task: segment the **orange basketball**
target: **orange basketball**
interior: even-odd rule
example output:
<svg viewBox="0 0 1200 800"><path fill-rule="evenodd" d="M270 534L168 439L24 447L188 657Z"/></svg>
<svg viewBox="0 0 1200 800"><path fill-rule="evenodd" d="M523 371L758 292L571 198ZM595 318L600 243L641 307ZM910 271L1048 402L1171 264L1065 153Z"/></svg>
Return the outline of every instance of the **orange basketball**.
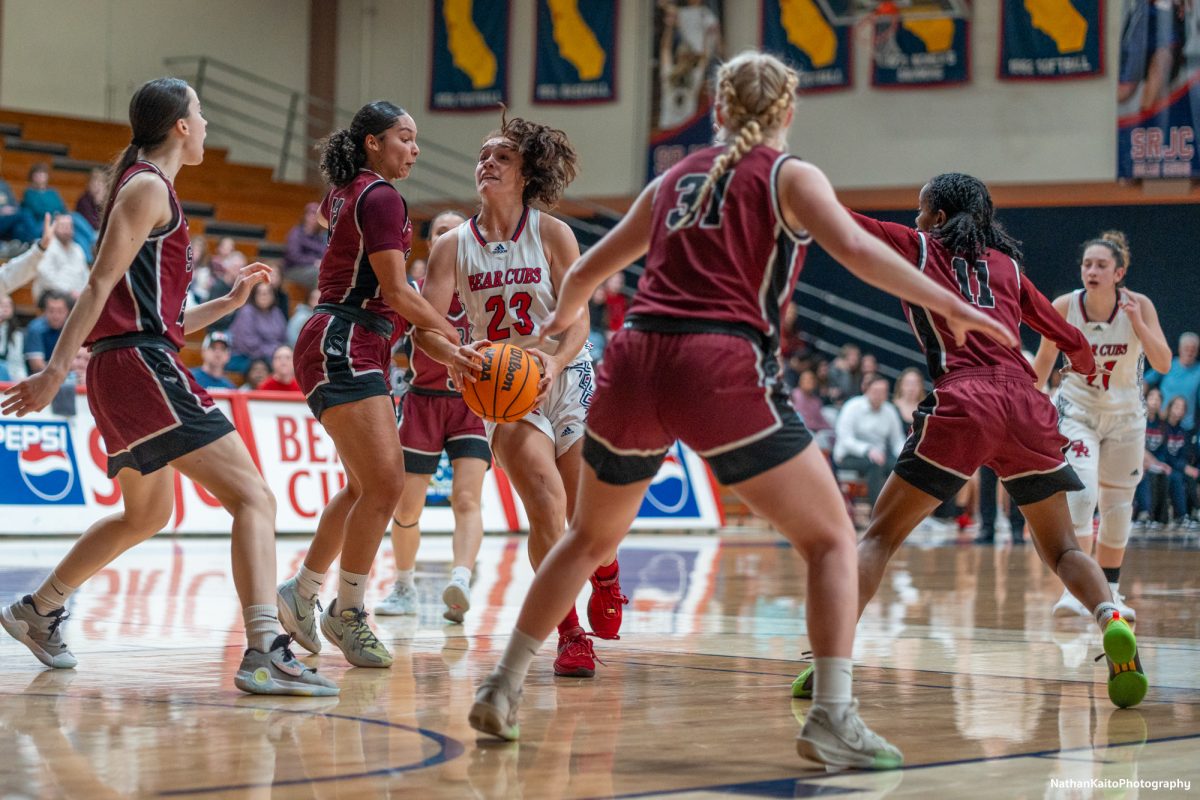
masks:
<svg viewBox="0 0 1200 800"><path fill-rule="evenodd" d="M484 361L476 382L466 384L462 393L463 399L472 411L485 420L497 423L516 422L533 410L537 394L537 387L541 374L534 358L518 346L507 344L493 344L479 351Z"/></svg>

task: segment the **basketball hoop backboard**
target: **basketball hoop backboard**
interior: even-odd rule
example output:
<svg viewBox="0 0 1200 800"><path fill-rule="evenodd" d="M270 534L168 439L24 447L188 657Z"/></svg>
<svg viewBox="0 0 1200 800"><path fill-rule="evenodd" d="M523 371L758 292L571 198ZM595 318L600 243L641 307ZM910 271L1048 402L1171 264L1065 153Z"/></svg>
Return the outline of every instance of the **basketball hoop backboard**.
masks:
<svg viewBox="0 0 1200 800"><path fill-rule="evenodd" d="M816 0L831 23L838 26L853 25L873 16L893 14L909 19L936 18L965 18L971 16L970 0Z"/></svg>

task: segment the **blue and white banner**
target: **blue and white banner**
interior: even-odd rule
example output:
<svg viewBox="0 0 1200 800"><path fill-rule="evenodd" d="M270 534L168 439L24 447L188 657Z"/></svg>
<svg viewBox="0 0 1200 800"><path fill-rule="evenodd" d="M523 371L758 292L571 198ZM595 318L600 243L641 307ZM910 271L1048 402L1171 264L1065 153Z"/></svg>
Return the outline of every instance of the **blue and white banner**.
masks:
<svg viewBox="0 0 1200 800"><path fill-rule="evenodd" d="M1050 80L1099 76L1104 72L1103 49L1103 3L1096 0L1060 0L1032 3L1027 0L1001 0L1001 41L998 77L1002 80Z"/></svg>
<svg viewBox="0 0 1200 800"><path fill-rule="evenodd" d="M778 55L794 67L799 77L798 93L810 93L849 88L852 84L852 28L848 26L835 26L827 18L816 0L762 0L762 50Z"/></svg>
<svg viewBox="0 0 1200 800"><path fill-rule="evenodd" d="M460 111L495 110L498 104L508 101L508 75L509 3L505 0L433 0L433 27L431 49L431 76L429 106L430 111Z"/></svg>
<svg viewBox="0 0 1200 800"><path fill-rule="evenodd" d="M902 16L885 16L873 22L875 34L873 52L872 85L881 88L900 88L945 86L964 83L969 80L970 56L969 20L951 17L906 19Z"/></svg>
<svg viewBox="0 0 1200 800"><path fill-rule="evenodd" d="M1122 22L1118 85L1118 122L1117 177L1139 179L1170 178L1197 179L1200 175L1200 152L1197 140L1200 129L1200 2L1152 2L1127 0Z"/></svg>
<svg viewBox="0 0 1200 800"><path fill-rule="evenodd" d="M0 421L0 505L65 505L82 506L85 502L74 441L69 423L65 420L51 421L31 418L27 421Z"/></svg>
<svg viewBox="0 0 1200 800"><path fill-rule="evenodd" d="M618 0L537 0L536 52L534 74L533 102L540 104L575 104L616 101L616 33L618 25Z"/></svg>

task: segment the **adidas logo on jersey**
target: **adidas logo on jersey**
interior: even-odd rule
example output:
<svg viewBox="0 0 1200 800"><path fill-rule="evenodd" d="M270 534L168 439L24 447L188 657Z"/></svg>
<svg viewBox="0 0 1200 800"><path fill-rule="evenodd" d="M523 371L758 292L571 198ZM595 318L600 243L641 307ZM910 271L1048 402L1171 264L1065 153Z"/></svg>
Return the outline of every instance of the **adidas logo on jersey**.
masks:
<svg viewBox="0 0 1200 800"><path fill-rule="evenodd" d="M500 242L490 244L490 252L493 254L503 254L507 253L507 248L504 243Z"/></svg>

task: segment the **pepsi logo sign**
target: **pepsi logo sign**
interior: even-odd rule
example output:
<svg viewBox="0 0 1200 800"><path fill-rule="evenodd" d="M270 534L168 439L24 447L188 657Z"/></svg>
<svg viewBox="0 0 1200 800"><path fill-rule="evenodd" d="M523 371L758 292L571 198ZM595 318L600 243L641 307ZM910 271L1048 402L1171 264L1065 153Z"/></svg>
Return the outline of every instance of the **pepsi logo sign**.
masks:
<svg viewBox="0 0 1200 800"><path fill-rule="evenodd" d="M69 428L66 423L0 422L0 441L4 445L0 455L0 502L11 504L42 504L49 503L84 504L84 499L78 476L78 469Z"/></svg>
<svg viewBox="0 0 1200 800"><path fill-rule="evenodd" d="M680 446L677 442L666 456L662 465L648 488L638 516L653 517L696 517L700 514L690 473L684 459Z"/></svg>

